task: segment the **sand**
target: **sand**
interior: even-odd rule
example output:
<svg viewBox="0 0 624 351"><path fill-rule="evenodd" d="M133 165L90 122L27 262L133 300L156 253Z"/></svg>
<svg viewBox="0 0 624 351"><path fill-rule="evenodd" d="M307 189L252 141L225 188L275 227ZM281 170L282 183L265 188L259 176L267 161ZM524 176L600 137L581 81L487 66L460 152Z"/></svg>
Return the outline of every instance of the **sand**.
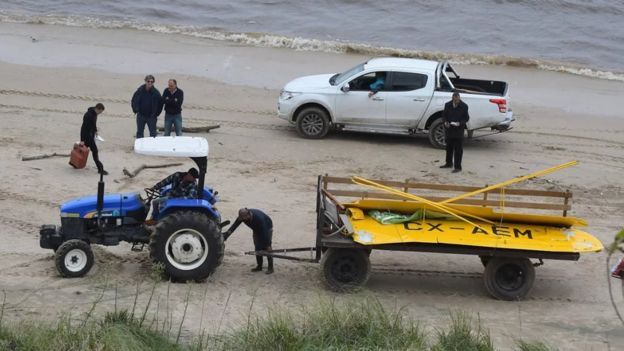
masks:
<svg viewBox="0 0 624 351"><path fill-rule="evenodd" d="M239 206L262 208L274 219L274 248L313 246L315 231L315 184L318 174L349 175L472 185L491 184L574 159L581 165L523 184L524 188L570 190L575 194L572 215L589 220L588 230L607 245L623 224L624 119L616 103L624 93L624 84L524 68L477 66L457 67L466 76L509 81L516 120L513 131L466 142L463 173L457 175L438 168L444 152L430 147L426 139L336 132L323 140L305 140L275 114L278 93L283 84L297 76L342 70L367 58L361 56L246 47L230 43L130 30L108 30L4 23L0 25L0 164L0 290L6 292L5 319L52 319L64 313L80 319L103 291L96 313L103 313L117 305L131 308L138 282L141 293L139 307L145 306L151 287L148 252L130 252L130 245L95 248L96 266L84 279L61 279L55 270L52 251L38 248L38 227L43 224L59 224L58 204L69 199L96 192L97 172L91 160L85 170L73 170L62 157L22 163L21 156L67 151L78 136L84 110L100 101L107 109L97 122L106 141L101 144L101 158L109 173L105 189L109 192L136 191L152 185L176 169L145 170L135 179L124 178L122 168L179 161L135 155L132 151L135 124L128 101L146 73L154 74L161 91L169 77L176 77L186 96L184 118L185 126L222 125L205 136L211 144L207 182L220 192L222 201L217 205L225 219L233 219ZM205 284L157 284L153 301L159 300L162 320L167 300L175 322L181 318L186 294L190 288L190 307L183 327L185 336L228 329L245 321L250 310L263 315L268 308L282 307L300 311L302 305L313 305L326 295L341 302L374 296L389 306L400 306L430 330L447 324L450 310L464 310L478 315L498 346L510 349L517 338L547 341L563 350L614 350L624 344L624 332L609 304L604 253L582 255L578 262L550 261L537 269L537 278L531 296L523 302L501 302L487 297L481 282L482 264L473 256L372 252L373 275L362 293L347 295L334 294L323 288L317 265L277 260L275 275L251 274L254 258L242 254L253 249L250 231L241 228L227 243L224 263ZM193 164L190 160L182 160L185 169Z"/></svg>

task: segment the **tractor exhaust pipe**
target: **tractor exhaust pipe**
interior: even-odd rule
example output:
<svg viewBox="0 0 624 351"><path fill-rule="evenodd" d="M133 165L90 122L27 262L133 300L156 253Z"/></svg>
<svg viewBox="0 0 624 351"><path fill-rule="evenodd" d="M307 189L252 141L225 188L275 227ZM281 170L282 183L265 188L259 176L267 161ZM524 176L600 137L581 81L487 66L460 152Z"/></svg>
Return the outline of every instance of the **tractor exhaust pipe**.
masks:
<svg viewBox="0 0 624 351"><path fill-rule="evenodd" d="M97 202L96 206L98 226L99 226L101 219L101 215L103 208L104 192L105 188L105 184L103 180L103 174L100 174L100 179L98 183Z"/></svg>

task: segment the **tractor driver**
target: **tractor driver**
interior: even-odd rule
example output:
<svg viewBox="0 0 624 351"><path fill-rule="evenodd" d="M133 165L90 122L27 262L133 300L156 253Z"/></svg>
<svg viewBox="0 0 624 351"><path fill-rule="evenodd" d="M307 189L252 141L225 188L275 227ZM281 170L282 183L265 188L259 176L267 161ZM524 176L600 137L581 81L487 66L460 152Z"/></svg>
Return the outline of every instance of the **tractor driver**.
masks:
<svg viewBox="0 0 624 351"><path fill-rule="evenodd" d="M192 168L185 172L176 172L167 177L152 187L151 189L158 191L167 185L171 185L170 191L164 196L152 200L152 220L156 219L159 212L159 208L162 203L168 199L173 198L184 198L189 199L197 197L197 186L196 181L199 176L199 172L196 168Z"/></svg>
<svg viewBox="0 0 624 351"><path fill-rule="evenodd" d="M260 251L264 250L268 251L272 250L272 238L273 226L271 218L266 214L260 210L256 209L251 209L243 208L239 210L238 217L229 229L224 234L224 239L226 239L238 228L241 223L245 223L251 230L252 228L255 251ZM254 272L258 272L262 271L263 261L263 256L259 255L256 255L257 266L251 270ZM268 267L266 274L271 274L274 272L273 263L273 257L267 255Z"/></svg>

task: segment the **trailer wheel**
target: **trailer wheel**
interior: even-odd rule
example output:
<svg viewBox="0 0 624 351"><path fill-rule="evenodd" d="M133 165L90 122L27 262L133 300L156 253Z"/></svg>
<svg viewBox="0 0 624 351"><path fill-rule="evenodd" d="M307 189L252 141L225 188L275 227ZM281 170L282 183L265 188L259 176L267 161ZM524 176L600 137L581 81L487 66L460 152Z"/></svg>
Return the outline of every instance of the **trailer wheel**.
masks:
<svg viewBox="0 0 624 351"><path fill-rule="evenodd" d="M55 265L61 276L69 278L81 277L88 273L92 267L94 262L94 258L92 250L89 244L84 241L76 239L72 239L65 242L59 246L55 253Z"/></svg>
<svg viewBox="0 0 624 351"><path fill-rule="evenodd" d="M484 284L486 289L490 295L497 299L510 301L515 300L520 300L527 296L533 285L535 278L535 272L534 267L528 258L516 258L492 257L486 265L484 275Z"/></svg>
<svg viewBox="0 0 624 351"><path fill-rule="evenodd" d="M365 250L351 249L340 249L330 248L323 254L321 262L322 275L328 287L332 290L340 292L351 292L356 291L368 281L371 269L369 255Z"/></svg>
<svg viewBox="0 0 624 351"><path fill-rule="evenodd" d="M438 118L433 121L429 127L428 133L428 137L431 145L436 148L440 149L444 149L446 146L446 131L444 125L443 118Z"/></svg>
<svg viewBox="0 0 624 351"><path fill-rule="evenodd" d="M330 128L330 121L328 115L322 108L315 107L304 108L297 116L296 121L296 129L299 135L305 138L312 139L321 139L326 136Z"/></svg>
<svg viewBox="0 0 624 351"><path fill-rule="evenodd" d="M221 264L224 253L224 244L223 237L216 223L204 213L191 211L178 211L166 216L156 226L150 238L150 255L154 263L163 263L165 275L175 281L202 280L208 277Z"/></svg>

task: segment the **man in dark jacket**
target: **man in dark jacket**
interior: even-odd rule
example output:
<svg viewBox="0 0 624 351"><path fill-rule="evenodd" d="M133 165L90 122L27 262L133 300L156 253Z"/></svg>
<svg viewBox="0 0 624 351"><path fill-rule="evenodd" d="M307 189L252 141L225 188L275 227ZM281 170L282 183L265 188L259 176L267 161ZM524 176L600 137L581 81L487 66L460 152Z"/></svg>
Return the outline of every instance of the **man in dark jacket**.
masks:
<svg viewBox="0 0 624 351"><path fill-rule="evenodd" d="M463 147L464 129L466 129L466 125L469 120L468 105L461 101L459 92L454 92L452 96L452 100L446 103L443 114L443 119L446 130L445 138L446 140L446 163L439 168L450 168L454 167L453 173L461 172L462 168Z"/></svg>
<svg viewBox="0 0 624 351"><path fill-rule="evenodd" d="M241 223L245 223L253 232L253 238L255 251L272 250L272 239L273 225L270 217L260 210L243 208L239 210L238 218L224 234L224 239L226 239L238 228ZM262 271L263 260L263 256L256 255L257 266L251 270L253 272L257 272ZM268 268L265 274L271 274L274 272L273 263L273 257L268 256Z"/></svg>
<svg viewBox="0 0 624 351"><path fill-rule="evenodd" d="M145 78L145 84L142 85L137 89L132 98L131 104L133 112L136 114L137 129L136 138L143 138L145 125L147 124L151 137L155 137L157 134L157 129L156 125L157 119L161 112L163 107L160 93L154 86L155 78L151 75L147 75Z"/></svg>
<svg viewBox="0 0 624 351"><path fill-rule="evenodd" d="M152 219L156 218L162 203L168 199L173 198L181 198L190 199L197 198L197 193L198 191L196 181L199 175L197 168L192 168L185 172L177 172L170 175L152 187L153 190L159 190L168 185L171 185L171 189L166 195L153 200L152 203Z"/></svg>
<svg viewBox="0 0 624 351"><path fill-rule="evenodd" d="M98 149L95 140L96 134L98 130L97 125L97 116L103 112L105 108L103 104L97 103L94 107L90 107L84 115L80 133L80 139L90 150L94 161L100 174L106 175L109 173L104 170L102 162L99 159Z"/></svg>
<svg viewBox="0 0 624 351"><path fill-rule="evenodd" d="M168 83L168 87L164 89L162 97L163 99L165 113L164 136L170 136L172 124L175 128L175 132L177 136L182 135L182 116L181 114L184 97L184 92L177 87L177 81L174 79L169 79Z"/></svg>

